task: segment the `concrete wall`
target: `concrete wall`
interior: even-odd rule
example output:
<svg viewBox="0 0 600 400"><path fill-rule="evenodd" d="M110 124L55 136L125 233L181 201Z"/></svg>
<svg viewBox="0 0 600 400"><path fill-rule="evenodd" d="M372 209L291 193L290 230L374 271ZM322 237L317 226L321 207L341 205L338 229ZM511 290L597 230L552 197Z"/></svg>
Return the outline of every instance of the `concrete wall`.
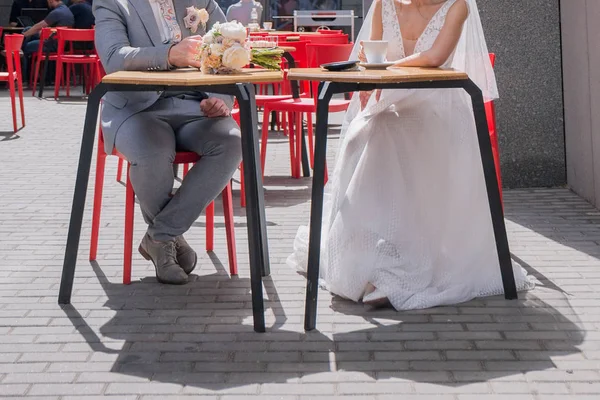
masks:
<svg viewBox="0 0 600 400"><path fill-rule="evenodd" d="M500 93L496 108L503 180L504 187L533 187L560 186L566 184L562 86L560 17L559 0L532 0L526 1L504 0L477 0L490 52L497 53L496 71ZM355 8L361 0L342 0L343 8ZM600 0L588 0L588 2L600 7ZM565 0L566 4L583 0Z"/></svg>
<svg viewBox="0 0 600 400"><path fill-rule="evenodd" d="M0 0L0 26L5 26L9 23L8 22L12 0Z"/></svg>
<svg viewBox="0 0 600 400"><path fill-rule="evenodd" d="M560 19L559 0L533 0L525 1L503 0L477 0L489 49L497 55L496 71L500 94L496 107L503 180L504 187L529 187L558 186L566 184L562 88ZM578 2L578 0L563 0L564 3ZM600 0L589 0L594 3Z"/></svg>
<svg viewBox="0 0 600 400"><path fill-rule="evenodd" d="M564 0L561 5L563 37L563 52L566 138L568 183L574 191L596 206L600 206L600 116L598 112L600 108L600 52L598 45L600 41L600 0Z"/></svg>

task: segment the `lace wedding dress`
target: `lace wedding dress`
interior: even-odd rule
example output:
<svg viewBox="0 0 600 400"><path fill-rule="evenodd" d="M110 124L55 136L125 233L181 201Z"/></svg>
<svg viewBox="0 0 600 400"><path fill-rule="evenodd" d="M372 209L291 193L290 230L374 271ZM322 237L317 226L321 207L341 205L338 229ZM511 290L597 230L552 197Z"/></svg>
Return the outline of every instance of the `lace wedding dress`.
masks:
<svg viewBox="0 0 600 400"><path fill-rule="evenodd" d="M335 169L325 190L325 197L320 274L322 284L333 293L355 301L387 297L396 310L418 309L464 302L477 297L502 294L503 288L470 98L462 89L421 90L384 90L378 103L373 95L366 108L352 119L344 133ZM389 41L388 60L397 60L405 56L394 0L382 0L383 39ZM434 16L415 45L415 52L425 51L432 46L444 23L446 15L456 0L447 0ZM308 247L308 227L300 227L295 241L293 254L287 259L289 264L300 270L306 270ZM524 290L534 286L520 266L513 264L518 290ZM365 296L369 283L376 287L376 291ZM445 65L451 66L453 54Z"/></svg>

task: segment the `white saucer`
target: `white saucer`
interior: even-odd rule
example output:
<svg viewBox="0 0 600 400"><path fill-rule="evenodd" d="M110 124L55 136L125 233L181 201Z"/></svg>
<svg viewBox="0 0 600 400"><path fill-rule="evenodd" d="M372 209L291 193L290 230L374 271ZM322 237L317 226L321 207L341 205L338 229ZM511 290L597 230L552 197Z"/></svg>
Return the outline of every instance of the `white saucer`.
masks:
<svg viewBox="0 0 600 400"><path fill-rule="evenodd" d="M395 64L392 62L386 62L384 63L361 63L359 64L360 66L365 68L366 69L386 69L386 68L391 66Z"/></svg>

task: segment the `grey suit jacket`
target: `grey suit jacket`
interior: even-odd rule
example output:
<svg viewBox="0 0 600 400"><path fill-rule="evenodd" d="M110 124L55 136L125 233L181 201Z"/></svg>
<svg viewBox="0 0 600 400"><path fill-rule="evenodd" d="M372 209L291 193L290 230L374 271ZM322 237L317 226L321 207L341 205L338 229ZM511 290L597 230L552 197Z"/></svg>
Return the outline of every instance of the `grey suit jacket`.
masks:
<svg viewBox="0 0 600 400"><path fill-rule="evenodd" d="M171 44L162 42L160 33L149 0L95 0L93 6L95 18L95 44L102 63L107 73L123 70L168 70L168 52ZM114 146L116 132L123 122L131 116L148 108L156 102L160 96L160 92L110 92L105 95L102 108L101 121L107 154L111 154ZM186 15L186 7L194 6L200 9L205 8L210 16L205 28L210 29L215 22L225 22L225 16L214 0L173 0L176 15L184 38L193 34L185 26L183 20ZM232 107L233 99L229 96L207 94L209 96L220 96ZM195 35L203 35L205 32L201 24Z"/></svg>

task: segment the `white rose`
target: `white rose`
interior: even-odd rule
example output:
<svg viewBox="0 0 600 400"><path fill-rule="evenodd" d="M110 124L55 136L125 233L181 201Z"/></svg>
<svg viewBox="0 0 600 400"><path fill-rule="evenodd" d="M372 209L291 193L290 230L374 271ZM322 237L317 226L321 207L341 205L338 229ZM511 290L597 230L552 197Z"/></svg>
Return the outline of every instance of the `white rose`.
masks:
<svg viewBox="0 0 600 400"><path fill-rule="evenodd" d="M198 16L201 23L205 24L208 21L209 17L209 13L205 10L207 9L200 9L198 12Z"/></svg>
<svg viewBox="0 0 600 400"><path fill-rule="evenodd" d="M249 63L250 59L249 52L243 47L239 45L234 45L226 50L223 54L222 61L223 65L228 68L235 70L238 70L245 66Z"/></svg>
<svg viewBox="0 0 600 400"><path fill-rule="evenodd" d="M221 24L220 28L220 32L223 37L235 40L241 43L245 42L247 36L247 32L245 27L241 24L236 22L228 22L230 23Z"/></svg>
<svg viewBox="0 0 600 400"><path fill-rule="evenodd" d="M214 36L212 32L212 30L204 35L203 40L202 40L204 44L210 44L214 43Z"/></svg>
<svg viewBox="0 0 600 400"><path fill-rule="evenodd" d="M224 50L224 46L221 44L214 43L210 45L210 48L211 54L219 56L223 54Z"/></svg>

